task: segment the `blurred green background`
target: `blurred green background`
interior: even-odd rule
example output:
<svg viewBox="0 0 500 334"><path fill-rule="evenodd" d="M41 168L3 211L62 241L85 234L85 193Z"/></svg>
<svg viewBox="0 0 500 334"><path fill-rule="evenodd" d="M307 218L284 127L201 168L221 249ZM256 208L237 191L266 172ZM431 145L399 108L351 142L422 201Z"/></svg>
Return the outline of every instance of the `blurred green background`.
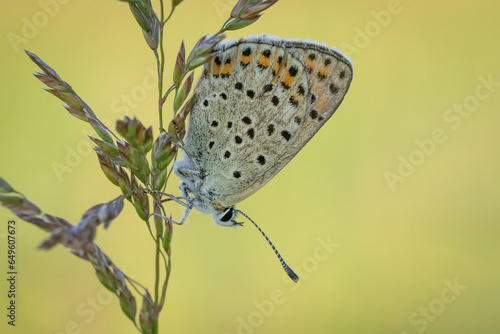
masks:
<svg viewBox="0 0 500 334"><path fill-rule="evenodd" d="M354 62L354 78L349 92L336 114L295 159L264 188L238 206L261 226L302 279L295 285L287 279L265 240L248 222L242 229L215 226L209 217L194 212L185 226L173 228L173 270L160 323L161 333L396 333L500 333L499 151L500 57L498 16L500 5L495 1L281 1L271 7L255 25L229 34L230 38L266 33L289 38L314 39L343 50ZM84 211L95 204L108 201L120 193L101 173L86 135L91 133L87 124L69 116L57 99L41 90L42 84L30 74L38 70L21 49L33 51L60 73L104 121L135 115L157 132L156 91L152 86L155 61L126 5L118 1L4 1L1 13L0 143L0 175L45 211L76 223ZM6 326L6 222L14 216L1 207L0 297L1 333L137 333L131 322L124 317L117 301L98 282L91 266L58 247L46 253L35 248L47 234L17 218L18 273L17 327ZM97 243L123 271L151 288L153 284L154 245L147 230L129 205L108 231L98 230ZM167 81L182 37L189 51L201 35L217 31L228 15L235 0L184 1L166 27ZM178 194L177 179L172 179L168 190ZM68 167L63 174L53 171L57 163ZM181 215L181 208L170 206L173 215Z"/></svg>

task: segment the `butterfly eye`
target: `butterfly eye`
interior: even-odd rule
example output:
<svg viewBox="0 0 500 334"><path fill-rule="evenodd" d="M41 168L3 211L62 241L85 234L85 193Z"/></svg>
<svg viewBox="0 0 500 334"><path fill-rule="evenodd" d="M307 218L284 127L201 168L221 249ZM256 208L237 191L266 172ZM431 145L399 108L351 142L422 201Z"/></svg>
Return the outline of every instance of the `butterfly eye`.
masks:
<svg viewBox="0 0 500 334"><path fill-rule="evenodd" d="M229 207L219 214L219 220L223 222L226 222L230 220L234 217L235 212L233 207Z"/></svg>

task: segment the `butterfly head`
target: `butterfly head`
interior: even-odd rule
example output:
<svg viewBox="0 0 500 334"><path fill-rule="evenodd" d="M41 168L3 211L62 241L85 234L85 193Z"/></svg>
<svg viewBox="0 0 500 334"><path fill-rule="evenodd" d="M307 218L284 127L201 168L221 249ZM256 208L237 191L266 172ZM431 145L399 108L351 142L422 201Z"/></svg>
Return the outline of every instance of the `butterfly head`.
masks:
<svg viewBox="0 0 500 334"><path fill-rule="evenodd" d="M212 217L214 221L217 225L226 226L239 226L243 223L239 223L234 220L237 214L237 211L234 206L230 206L232 207L225 208L224 210L217 212L212 215Z"/></svg>

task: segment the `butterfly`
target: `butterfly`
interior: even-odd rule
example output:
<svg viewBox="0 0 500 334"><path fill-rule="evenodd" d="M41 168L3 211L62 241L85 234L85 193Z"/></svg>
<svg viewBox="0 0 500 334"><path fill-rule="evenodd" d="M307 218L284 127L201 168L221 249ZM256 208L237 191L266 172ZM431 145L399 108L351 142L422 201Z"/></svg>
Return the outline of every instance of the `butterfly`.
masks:
<svg viewBox="0 0 500 334"><path fill-rule="evenodd" d="M353 74L351 62L338 51L312 41L292 40L261 35L223 43L216 46L206 64L194 90L191 113L183 146L184 155L174 163L174 171L181 181L180 189L187 202L187 207L181 221L183 223L192 207L205 214L210 214L216 224L223 226L236 226L242 224L234 220L239 213L252 222L269 242L285 270L294 281L299 279L286 264L266 234L246 215L234 206L256 192L275 176L305 145L335 112L349 89Z"/></svg>

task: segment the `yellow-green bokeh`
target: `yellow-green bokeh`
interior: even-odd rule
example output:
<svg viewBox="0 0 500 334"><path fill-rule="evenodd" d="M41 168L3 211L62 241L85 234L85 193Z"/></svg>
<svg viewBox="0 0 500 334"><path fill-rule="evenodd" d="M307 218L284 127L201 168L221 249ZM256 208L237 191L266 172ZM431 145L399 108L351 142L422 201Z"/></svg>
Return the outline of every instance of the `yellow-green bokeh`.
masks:
<svg viewBox="0 0 500 334"><path fill-rule="evenodd" d="M299 286L288 282L267 243L250 224L235 229L215 226L208 217L194 212L185 226L174 228L172 261L173 267L165 308L160 315L161 333L468 333L494 334L500 332L500 245L499 241L500 157L499 152L500 58L498 14L500 7L496 1L316 1L280 0L253 26L228 34L232 39L248 34L270 33L279 37L313 39L341 49L353 59L354 78L348 95L335 115L295 159L264 188L238 206L265 230L289 264L302 274ZM1 80L0 175L45 211L76 223L85 209L115 197L119 191L102 175L87 139L88 125L69 116L57 99L41 90L42 84L30 74L38 69L21 50L27 48L51 65L83 97L101 119L112 122L126 113L157 129L156 91L149 89L156 63L126 5L118 1L27 0L18 2L2 1L0 50ZM114 298L109 302L90 265L58 247L46 253L35 249L46 233L18 219L18 316L15 330L6 325L6 261L5 238L0 239L0 301L2 333L137 333ZM154 249L148 231L129 206L107 231L99 230L97 242L123 271L152 288ZM219 29L236 0L184 0L166 27L167 81L182 39L189 51L200 36ZM52 167L55 161L66 165L69 152L75 152L69 172L58 179ZM6 221L14 217L0 207L0 236L4 236ZM404 175L392 185L387 181L388 173L398 174L398 167ZM14 47L9 38L25 35L25 42ZM169 190L178 194L177 179L172 179ZM331 241L331 253L319 247ZM172 214L179 215L182 209L171 206ZM465 104L461 115L452 110ZM403 166L402 160L413 162L413 167ZM27 22L39 24L28 31ZM125 98L132 95L128 108ZM485 87L484 80L494 83Z"/></svg>

